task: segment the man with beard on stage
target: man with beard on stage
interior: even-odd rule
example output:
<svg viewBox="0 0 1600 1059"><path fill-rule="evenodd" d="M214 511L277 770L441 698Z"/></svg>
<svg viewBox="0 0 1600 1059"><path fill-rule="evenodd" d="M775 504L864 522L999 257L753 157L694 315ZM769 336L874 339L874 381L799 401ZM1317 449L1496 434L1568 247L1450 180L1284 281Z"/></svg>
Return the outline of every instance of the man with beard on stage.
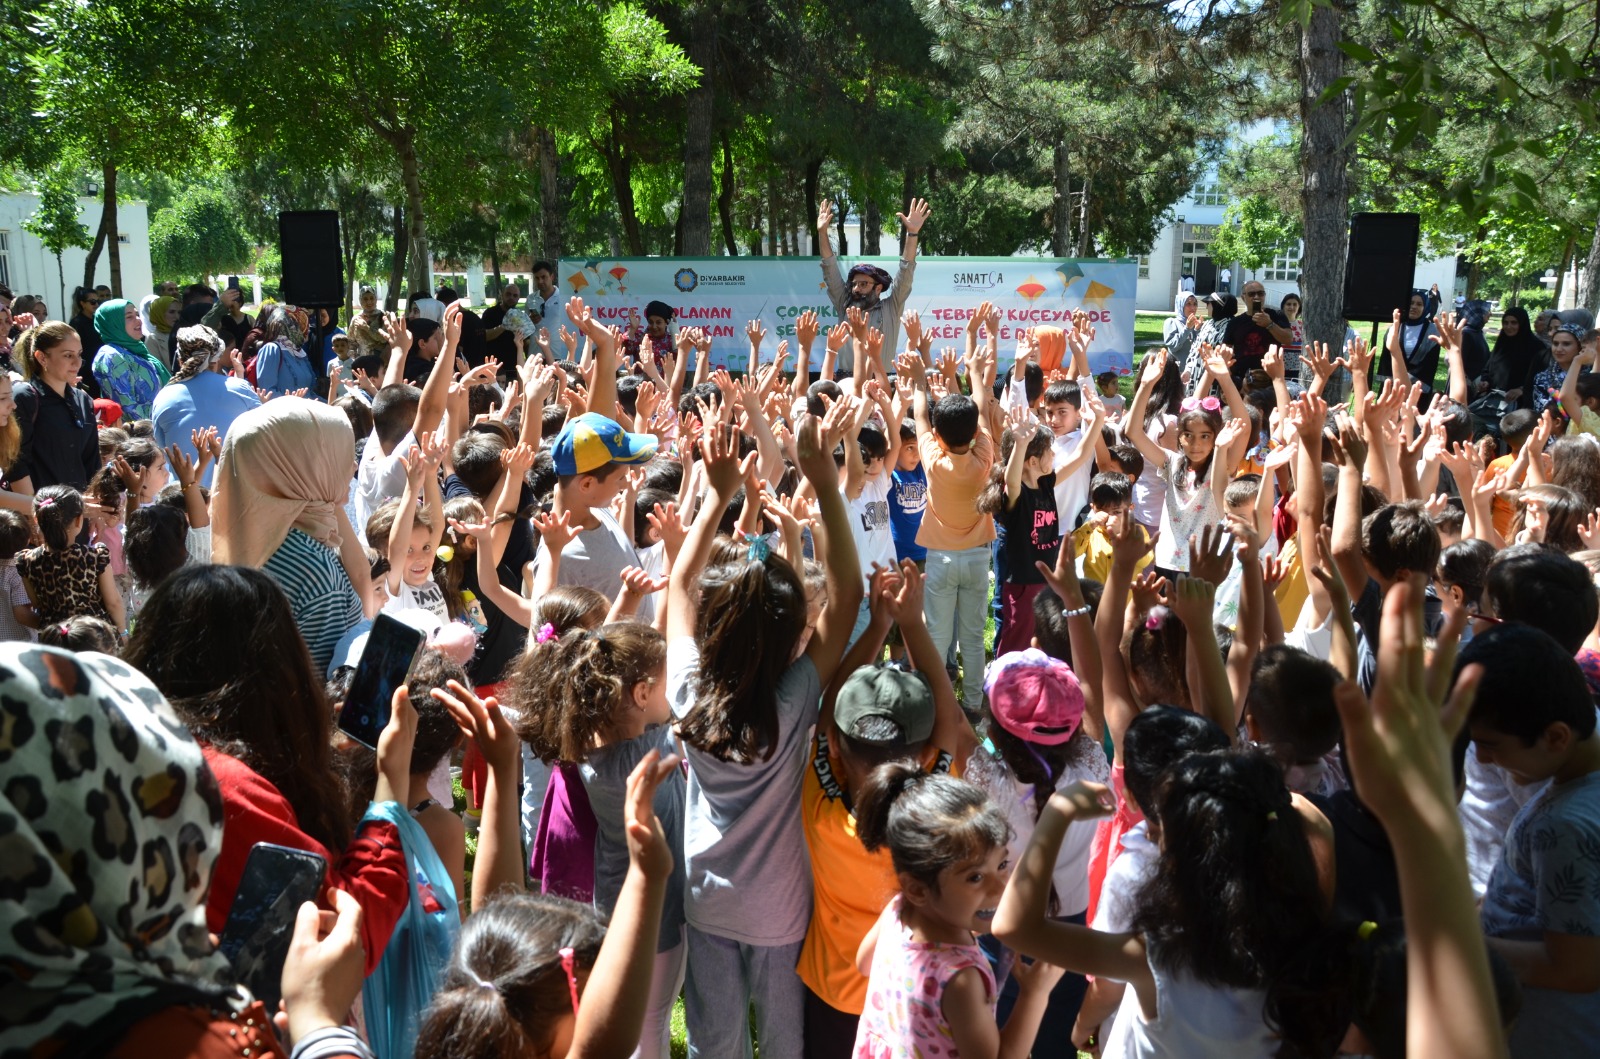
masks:
<svg viewBox="0 0 1600 1059"><path fill-rule="evenodd" d="M897 272L892 281L888 272L874 265L858 264L850 269L847 276L841 276L839 263L830 240L829 230L834 220L833 204L825 199L820 206L817 221L823 275L831 303L840 320L844 319L847 309L852 306L866 312L869 326L883 332L885 364L891 365L898 346L902 313L911 289L921 230L929 214L929 207L923 199L912 199L907 213L896 213L905 233L905 246ZM838 352L837 369L839 376L849 375L853 370L853 346L848 343Z"/></svg>

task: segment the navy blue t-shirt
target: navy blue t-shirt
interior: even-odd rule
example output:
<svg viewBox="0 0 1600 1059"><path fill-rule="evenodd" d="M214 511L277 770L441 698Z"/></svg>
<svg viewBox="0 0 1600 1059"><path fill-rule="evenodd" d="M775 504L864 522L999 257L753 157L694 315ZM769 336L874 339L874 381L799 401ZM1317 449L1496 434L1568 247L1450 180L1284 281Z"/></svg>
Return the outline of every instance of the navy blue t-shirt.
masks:
<svg viewBox="0 0 1600 1059"><path fill-rule="evenodd" d="M926 505L927 487L926 473L920 464L911 471L892 470L889 497L891 529L897 560L911 559L915 561L924 561L927 549L915 543Z"/></svg>

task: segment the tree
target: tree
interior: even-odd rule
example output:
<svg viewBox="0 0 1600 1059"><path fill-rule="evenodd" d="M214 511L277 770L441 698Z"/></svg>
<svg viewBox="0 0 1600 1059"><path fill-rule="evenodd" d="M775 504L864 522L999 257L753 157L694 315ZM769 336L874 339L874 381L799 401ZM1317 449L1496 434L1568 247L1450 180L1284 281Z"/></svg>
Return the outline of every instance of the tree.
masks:
<svg viewBox="0 0 1600 1059"><path fill-rule="evenodd" d="M250 261L251 247L240 221L240 212L219 187L201 185L185 188L170 206L157 211L150 228L152 266L158 276L201 279L241 268Z"/></svg>
<svg viewBox="0 0 1600 1059"><path fill-rule="evenodd" d="M129 166L177 172L186 168L211 131L201 109L189 105L189 86L169 84L168 75L202 66L204 44L190 23L173 23L171 9L157 0L119 0L115 3L80 4L74 0L48 0L36 10L27 58L37 109L34 135L43 137L56 158L71 164L81 160L101 174L102 219L86 260L84 286L92 283L102 246L109 249L110 285L115 295L122 293L118 221L118 177Z"/></svg>
<svg viewBox="0 0 1600 1059"><path fill-rule="evenodd" d="M88 247L91 243L90 233L80 220L75 186L75 175L57 170L47 175L34 189L40 201L37 209L21 222L21 228L36 237L47 251L55 256L58 266L58 305L67 306L62 256L66 249Z"/></svg>

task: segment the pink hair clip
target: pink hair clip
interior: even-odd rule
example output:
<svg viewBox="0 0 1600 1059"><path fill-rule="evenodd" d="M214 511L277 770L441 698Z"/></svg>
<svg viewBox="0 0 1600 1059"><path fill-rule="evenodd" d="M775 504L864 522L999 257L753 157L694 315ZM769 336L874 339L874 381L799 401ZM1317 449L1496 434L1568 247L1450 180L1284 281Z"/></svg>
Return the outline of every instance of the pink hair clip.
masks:
<svg viewBox="0 0 1600 1059"><path fill-rule="evenodd" d="M1147 615L1144 625L1146 629L1152 631L1158 631L1162 625L1162 621L1160 615L1153 611Z"/></svg>
<svg viewBox="0 0 1600 1059"><path fill-rule="evenodd" d="M553 624L547 622L538 629L536 636L536 643L542 644L557 638L557 633Z"/></svg>
<svg viewBox="0 0 1600 1059"><path fill-rule="evenodd" d="M559 949L561 964L566 974L574 1016L576 1015L579 1007L579 992L576 980L576 957L574 948L569 946Z"/></svg>

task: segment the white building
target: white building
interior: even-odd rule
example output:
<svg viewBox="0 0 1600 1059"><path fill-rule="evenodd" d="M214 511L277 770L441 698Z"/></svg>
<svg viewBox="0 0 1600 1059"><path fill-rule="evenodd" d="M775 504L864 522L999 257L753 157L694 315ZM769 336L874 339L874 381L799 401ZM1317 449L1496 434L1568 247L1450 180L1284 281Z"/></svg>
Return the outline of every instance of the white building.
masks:
<svg viewBox="0 0 1600 1059"><path fill-rule="evenodd" d="M0 194L0 280L17 295L31 294L44 298L52 319L69 319L73 314L68 303L73 289L82 282L87 251L83 249L69 249L62 254L60 274L55 256L46 251L38 239L24 230L21 223L38 209L38 198L30 194ZM123 294L136 301L153 290L148 211L145 202L123 200L118 203L119 248ZM98 230L103 208L99 198L84 196L78 199L79 219L91 233ZM110 283L109 246L101 248L94 283Z"/></svg>
<svg viewBox="0 0 1600 1059"><path fill-rule="evenodd" d="M1199 295L1221 289L1220 276L1225 269L1231 272L1228 289L1236 295L1246 281L1259 280L1266 288L1268 306L1277 307L1285 294L1300 294L1299 285L1301 245L1281 250L1266 266L1256 270L1242 269L1238 263L1214 261L1207 252L1232 198L1213 166L1204 173L1194 187L1171 208L1175 219L1160 231L1149 253L1139 257L1136 309L1171 312L1182 275L1194 275ZM1417 257L1413 286L1424 289L1437 284L1448 306L1455 295L1456 257L1432 259ZM1262 120L1242 131L1241 140L1254 141L1278 134L1273 122Z"/></svg>

